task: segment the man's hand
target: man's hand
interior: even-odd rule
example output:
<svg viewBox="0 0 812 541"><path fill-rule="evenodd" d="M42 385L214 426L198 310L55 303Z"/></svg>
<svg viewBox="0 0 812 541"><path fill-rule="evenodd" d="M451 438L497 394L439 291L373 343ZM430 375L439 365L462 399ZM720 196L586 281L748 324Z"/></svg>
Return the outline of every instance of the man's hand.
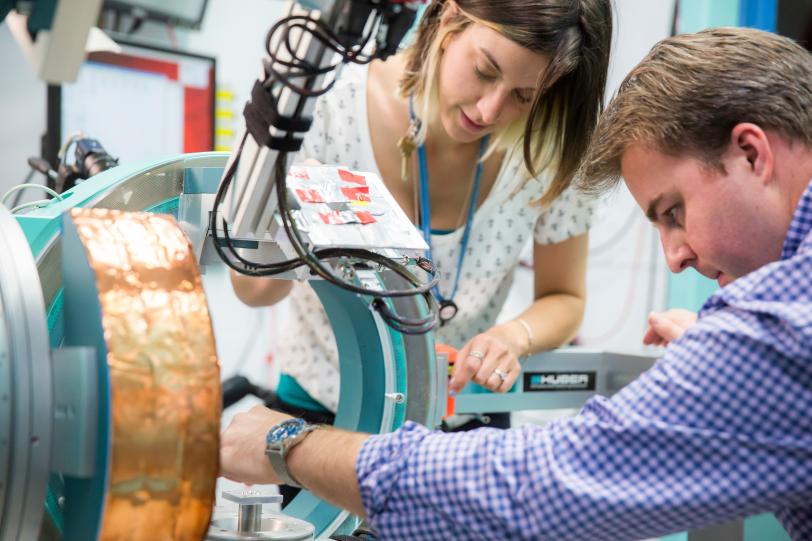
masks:
<svg viewBox="0 0 812 541"><path fill-rule="evenodd" d="M221 437L220 460L221 475L232 480L248 484L280 484L281 480L276 476L265 453L266 445L266 434L270 428L291 417L285 414L271 410L263 406L256 406L247 412L238 413Z"/></svg>
<svg viewBox="0 0 812 541"><path fill-rule="evenodd" d="M647 345L656 345L665 346L670 342L679 338L690 327L696 323L697 317L696 313L682 309L672 309L664 312L653 312L649 314L648 321L649 325L643 338L643 343Z"/></svg>

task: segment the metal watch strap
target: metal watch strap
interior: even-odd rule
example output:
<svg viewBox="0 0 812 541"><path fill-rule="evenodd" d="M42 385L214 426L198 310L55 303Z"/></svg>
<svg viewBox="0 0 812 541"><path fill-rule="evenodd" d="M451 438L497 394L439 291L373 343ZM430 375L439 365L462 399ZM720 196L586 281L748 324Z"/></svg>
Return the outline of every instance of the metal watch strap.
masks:
<svg viewBox="0 0 812 541"><path fill-rule="evenodd" d="M307 424L296 437L289 440L284 441L281 449L277 449L270 446L266 447L266 454L276 475L282 480L285 485L301 488L301 485L293 477L288 470L286 463L286 459L287 455L292 448L299 443L311 432L321 427L321 425L315 424Z"/></svg>

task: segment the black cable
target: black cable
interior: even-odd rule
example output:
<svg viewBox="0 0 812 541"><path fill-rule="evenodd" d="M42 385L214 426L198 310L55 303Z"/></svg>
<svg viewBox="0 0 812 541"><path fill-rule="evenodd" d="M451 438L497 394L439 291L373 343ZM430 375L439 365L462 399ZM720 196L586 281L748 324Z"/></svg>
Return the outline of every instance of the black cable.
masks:
<svg viewBox="0 0 812 541"><path fill-rule="evenodd" d="M331 270L321 265L318 259L310 255L303 240L299 233L287 202L286 184L282 162L284 162L284 154L280 153L274 167L274 172L277 191L278 206L286 232L299 257L313 264L312 268L318 275L327 280L333 282L342 280L332 274ZM362 259L369 259L384 265L402 275L415 286L421 283L409 271L392 260L370 251L361 249L354 249L355 257ZM416 292L429 291L436 283L437 277L432 282L422 285L417 289L380 291L347 284L347 289L357 293L379 297L388 297L411 296Z"/></svg>
<svg viewBox="0 0 812 541"><path fill-rule="evenodd" d="M306 260L301 257L290 260L269 264L262 264L250 261L240 256L234 248L229 235L227 221L222 220L224 239L220 239L217 229L212 226L212 220L217 215L223 198L229 187L238 164L247 135L241 141L234 159L225 173L214 202L209 225L217 253L229 263L233 263L222 252L222 245L226 246L232 254L245 267L231 266L237 271L261 269L273 271L268 275L289 271L306 264ZM369 260L396 272L408 280L417 289L380 291L357 287L355 292L374 296L389 297L409 296L430 291L439 279L429 272L433 279L424 285L404 267L392 259L368 250L348 248L328 248L315 251L313 262L318 265L319 259L330 259L340 257L350 257L362 260ZM286 230L293 242L297 242L305 255L309 255L304 242L295 226L287 202L286 193L287 189L281 164L285 161L286 153L280 152L275 163L274 171L279 207L285 224L290 228ZM322 267L324 279L332 278L341 281L327 269Z"/></svg>
<svg viewBox="0 0 812 541"><path fill-rule="evenodd" d="M225 241L221 241L216 225L217 217L222 200L230 185L237 168L247 136L247 131L239 144L233 160L227 169L218 188L209 218L209 228L215 250L223 262L232 269L249 276L269 276L270 274L259 272L255 269L272 267L279 270L275 274L282 272L290 266L295 269L299 260L290 260L271 265L255 265L243 259L244 265L240 266L233 262L223 250L222 245L227 246L231 254L238 260L242 259L233 247L227 232L227 223L223 218Z"/></svg>
<svg viewBox="0 0 812 541"><path fill-rule="evenodd" d="M283 165L285 155L280 152L274 167L278 205L286 233L299 257L306 260L311 270L327 281L352 292L377 297L371 305L390 326L403 333L409 334L429 332L438 322L436 301L430 290L439 278L435 276L433 282L408 290L397 290L379 291L357 286L335 276L330 269L323 266L317 258L311 256L295 225L288 206ZM422 294L429 308L429 314L423 318L415 319L399 316L389 309L385 302L375 302L384 297L413 296L419 293ZM397 273L416 286L419 282L408 270L388 258L383 258L378 261ZM363 259L374 259L381 256L372 252L356 249L358 256Z"/></svg>
<svg viewBox="0 0 812 541"><path fill-rule="evenodd" d="M349 50L341 44L338 36L330 30L324 22L302 15L290 16L279 21L270 29L266 38L266 51L271 61L269 67L274 75L274 79L298 94L309 97L316 97L329 91L335 82L335 78L331 83L316 91L295 85L290 79L302 77L312 77L329 73L335 70L342 64L352 62L360 64L370 63L376 55L360 56L363 51L372 39L380 24L382 14L378 13L365 36L360 40L359 44ZM319 68L296 56L296 52L290 41L291 33L295 28L304 33L309 33L314 39L318 39L326 48L341 56L338 62ZM284 44L291 59L287 60L280 59L271 49L275 34L283 27L285 33L280 41ZM276 65L292 69L301 69L302 72L282 73L272 67Z"/></svg>
<svg viewBox="0 0 812 541"><path fill-rule="evenodd" d="M379 301L381 297L393 297L423 295L428 307L428 316L421 318L405 318L395 313L383 301L372 303L372 307L378 311L385 322L394 329L405 334L420 334L430 331L438 323L436 301L431 293L431 289L439 280L435 275L430 282L423 284L407 269L393 260L371 251L359 249L337 248L322 249L309 253L294 224L287 201L282 164L287 156L284 152L279 154L274 169L277 185L279 205L286 231L300 257L295 259L272 264L260 264L249 261L239 256L231 243L227 222L222 219L224 238L221 242L216 227L212 227L223 197L233 178L245 140L244 137L216 195L210 222L215 249L227 265L240 273L252 276L271 276L294 269L306 264L317 274L335 285L358 293L373 296ZM381 291L355 286L332 274L330 270L320 264L321 259L332 259L346 257L373 262L397 273L413 285L414 289ZM242 266L235 264L223 251L221 245L225 245Z"/></svg>
<svg viewBox="0 0 812 541"><path fill-rule="evenodd" d="M234 247L225 218L221 218L222 238L217 227L217 218L222 201L230 186L236 172L248 133L246 132L217 192L209 221L209 226L217 253L230 268L250 276L270 276L289 271L306 265L313 274L343 289L373 298L370 305L392 329L408 334L426 333L438 324L438 306L431 290L439 280L430 265L426 270L431 278L427 283L423 283L407 268L396 261L372 251L361 249L338 248L311 250L301 236L288 203L285 168L288 151L278 149L272 173L274 185L277 191L277 203L283 226L297 257L289 260L273 263L260 263L251 261L240 255ZM269 92L273 91L273 84L277 82L302 98L292 119L301 114L305 99L317 97L329 91L336 82L335 77L319 89L306 88L295 83L296 79L310 79L333 72L344 63L367 63L375 58L375 54L364 56L363 52L381 25L382 14L378 11L356 44L347 47L342 44L340 38L324 22L302 15L286 17L272 26L266 38L266 48L270 61L266 66L266 78L261 84ZM370 262L397 274L411 286L407 289L381 290L359 286L344 277L337 276L323 261L347 259L345 268L354 275L358 263ZM320 42L325 49L341 57L338 62L319 67L297 56L291 41L292 35L296 30ZM406 317L396 313L384 299L419 296L424 298L429 313L423 317ZM285 60L278 57L270 48L275 42L278 47L285 47L290 58ZM286 136L277 138L281 145L294 142L295 132L287 131ZM274 39L280 31L285 32L278 41ZM289 70L285 73L279 72L280 67Z"/></svg>

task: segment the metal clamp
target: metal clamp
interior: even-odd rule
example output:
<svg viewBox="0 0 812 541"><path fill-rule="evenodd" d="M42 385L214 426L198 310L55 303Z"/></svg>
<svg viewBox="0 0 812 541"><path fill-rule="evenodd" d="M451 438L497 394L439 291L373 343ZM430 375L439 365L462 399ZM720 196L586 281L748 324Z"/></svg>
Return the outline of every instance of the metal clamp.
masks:
<svg viewBox="0 0 812 541"><path fill-rule="evenodd" d="M93 475L96 460L98 405L99 400L97 358L96 349L88 347L66 347L52 350L54 380L53 393L53 411L52 470L72 477L85 478Z"/></svg>

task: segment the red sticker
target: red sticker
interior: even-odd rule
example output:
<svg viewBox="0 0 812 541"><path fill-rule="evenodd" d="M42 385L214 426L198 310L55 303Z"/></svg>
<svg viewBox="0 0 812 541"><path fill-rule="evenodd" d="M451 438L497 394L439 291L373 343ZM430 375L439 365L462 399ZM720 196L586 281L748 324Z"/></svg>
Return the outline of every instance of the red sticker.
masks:
<svg viewBox="0 0 812 541"><path fill-rule="evenodd" d="M332 225L340 225L345 223L345 222L339 211L334 210L327 213L319 213L320 218L325 224Z"/></svg>
<svg viewBox="0 0 812 541"><path fill-rule="evenodd" d="M289 174L295 178L309 181L310 177L306 169L297 167L291 169Z"/></svg>
<svg viewBox="0 0 812 541"><path fill-rule="evenodd" d="M367 184L365 177L362 175L356 175L349 171L342 169L338 169L339 176L343 181L350 182L364 186Z"/></svg>
<svg viewBox="0 0 812 541"><path fill-rule="evenodd" d="M355 216L359 219L360 223L366 225L366 224L375 223L376 221L374 217L370 212L366 211L356 211Z"/></svg>
<svg viewBox="0 0 812 541"><path fill-rule="evenodd" d="M366 186L361 187L342 187L341 190L342 194L350 201L357 201L370 202L371 199L368 193L370 189Z"/></svg>
<svg viewBox="0 0 812 541"><path fill-rule="evenodd" d="M324 200L318 190L312 189L296 189L296 194L300 201L308 203L324 203Z"/></svg>

